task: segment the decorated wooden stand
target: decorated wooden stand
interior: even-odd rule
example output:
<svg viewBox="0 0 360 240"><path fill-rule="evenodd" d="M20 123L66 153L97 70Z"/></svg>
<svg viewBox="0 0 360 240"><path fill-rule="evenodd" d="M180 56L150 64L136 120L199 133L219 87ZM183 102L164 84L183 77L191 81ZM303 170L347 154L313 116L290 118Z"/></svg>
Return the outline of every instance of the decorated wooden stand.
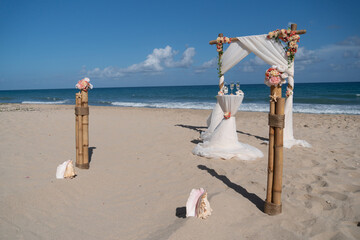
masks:
<svg viewBox="0 0 360 240"><path fill-rule="evenodd" d="M76 93L75 117L76 121L75 122L75 134L76 140L75 138L76 146L76 162L75 166L82 169L89 169L89 154L88 150L89 144L89 118L88 95L88 89L93 87L89 82L88 78L79 81L79 83L75 86L81 90L79 93Z"/></svg>

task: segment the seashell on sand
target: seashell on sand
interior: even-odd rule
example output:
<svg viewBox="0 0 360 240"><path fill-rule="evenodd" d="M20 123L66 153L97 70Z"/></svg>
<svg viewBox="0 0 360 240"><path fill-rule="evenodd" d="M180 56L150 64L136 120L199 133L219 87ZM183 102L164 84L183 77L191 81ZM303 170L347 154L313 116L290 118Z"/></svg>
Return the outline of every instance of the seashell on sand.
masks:
<svg viewBox="0 0 360 240"><path fill-rule="evenodd" d="M212 210L210 206L210 204L207 198L207 192L202 188L198 189L192 189L186 204L186 217L196 217L204 219L211 215Z"/></svg>
<svg viewBox="0 0 360 240"><path fill-rule="evenodd" d="M73 164L71 160L68 160L62 163L63 164L58 165L56 173L56 177L57 179L70 178L74 178L76 175L75 170Z"/></svg>
<svg viewBox="0 0 360 240"><path fill-rule="evenodd" d="M74 163L73 165L72 160L70 160L66 166L66 169L64 174L64 178L74 178L76 174L75 172Z"/></svg>
<svg viewBox="0 0 360 240"><path fill-rule="evenodd" d="M75 177L76 175L74 167L73 162L71 159L70 161L68 161L64 175L64 178L69 178L71 179Z"/></svg>
<svg viewBox="0 0 360 240"><path fill-rule="evenodd" d="M210 216L212 211L213 211L210 206L210 204L207 198L207 192L205 191L200 197L197 203L196 210L196 215L198 218L205 219L209 216Z"/></svg>

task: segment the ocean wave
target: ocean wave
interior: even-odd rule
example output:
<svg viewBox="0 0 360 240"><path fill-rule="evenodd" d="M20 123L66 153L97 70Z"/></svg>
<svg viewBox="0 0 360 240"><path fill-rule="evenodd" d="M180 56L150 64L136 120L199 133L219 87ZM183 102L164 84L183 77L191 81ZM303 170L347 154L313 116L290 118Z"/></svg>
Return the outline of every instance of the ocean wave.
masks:
<svg viewBox="0 0 360 240"><path fill-rule="evenodd" d="M113 106L128 107L134 107L155 108L163 108L184 109L211 109L213 108L215 104L211 103L201 102L164 102L148 103L132 102L113 102L111 103Z"/></svg>
<svg viewBox="0 0 360 240"><path fill-rule="evenodd" d="M356 115L360 115L360 106L358 105L339 105L319 104L297 104L295 103L293 107L293 112L298 113L304 113L325 114L343 114Z"/></svg>
<svg viewBox="0 0 360 240"><path fill-rule="evenodd" d="M315 104L296 104L296 102L293 106L293 112L296 113L326 114L339 114L360 115L360 106L356 105L337 105ZM156 103L127 102L126 102L114 102L110 103L114 106L123 107L132 107L155 108L183 109L213 109L216 103L202 102L170 102L164 103L160 102ZM250 112L269 112L269 104L261 103L244 103L239 107L239 111Z"/></svg>
<svg viewBox="0 0 360 240"><path fill-rule="evenodd" d="M64 104L69 102L69 100L64 100L60 101L23 101L22 104Z"/></svg>
<svg viewBox="0 0 360 240"><path fill-rule="evenodd" d="M295 103L293 106L293 112L295 113L299 113L322 114L341 114L356 115L360 115L360 106L356 105L341 105L319 104L299 104ZM255 104L249 103L251 104L243 104L241 105L239 110L241 111L264 112L269 112L269 104Z"/></svg>

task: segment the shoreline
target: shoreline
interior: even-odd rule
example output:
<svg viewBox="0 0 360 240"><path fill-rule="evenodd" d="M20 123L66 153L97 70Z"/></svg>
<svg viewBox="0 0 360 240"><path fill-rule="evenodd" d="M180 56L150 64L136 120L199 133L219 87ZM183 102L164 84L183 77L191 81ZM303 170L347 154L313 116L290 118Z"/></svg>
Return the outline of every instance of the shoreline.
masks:
<svg viewBox="0 0 360 240"><path fill-rule="evenodd" d="M32 111L36 109L48 108L52 109L63 108L61 107L68 108L74 108L76 105L60 104L38 104L18 103L0 103L0 112L19 111ZM158 109L159 110L170 110L181 111L185 110L194 111L207 111L211 113L212 109L203 109L181 108L162 108L140 107L133 107L111 106L107 106L89 105L90 108L103 108L136 109L143 109L143 110L147 109L154 110ZM332 116L336 115L343 116L360 116L360 114L354 114L332 113L303 113L293 112L293 115L303 115L301 114L310 115L317 115ZM263 111L243 111L239 108L238 113L263 113L267 114L269 112Z"/></svg>
<svg viewBox="0 0 360 240"><path fill-rule="evenodd" d="M210 239L356 239L360 239L360 150L357 145L360 141L360 115L320 114L294 113L294 138L308 141L313 148L293 147L284 151L283 190L282 194L283 212L276 216L268 216L262 209L266 195L267 157L268 146L264 142L268 137L267 112L237 112L236 123L239 141L252 145L263 152L265 157L252 161L209 159L193 155L192 150L200 141L200 132L206 129L206 119L212 110L134 108L90 106L89 126L90 170L75 169L77 177L71 180L56 180L56 166L69 159L75 160L75 117L73 105L48 105L0 104L0 213L0 239L63 239L69 236L80 239L191 239L195 236ZM206 188L213 213L208 219L184 218L184 208L191 188Z"/></svg>

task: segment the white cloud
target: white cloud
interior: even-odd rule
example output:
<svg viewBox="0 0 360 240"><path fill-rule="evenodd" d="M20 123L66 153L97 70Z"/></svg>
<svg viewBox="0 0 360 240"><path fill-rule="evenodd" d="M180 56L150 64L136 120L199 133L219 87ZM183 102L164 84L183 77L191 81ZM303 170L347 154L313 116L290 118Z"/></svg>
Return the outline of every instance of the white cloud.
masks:
<svg viewBox="0 0 360 240"><path fill-rule="evenodd" d="M113 78L120 78L128 74L135 73L157 73L161 72L166 68L183 68L190 67L193 62L193 58L195 54L195 49L190 47L186 49L182 55L181 59L177 61L174 59L178 52L174 50L169 46L164 47L166 48L155 48L152 53L147 56L145 61L140 63L134 64L126 68L120 68L109 66L103 69L97 68L87 71L87 72L90 77Z"/></svg>
<svg viewBox="0 0 360 240"><path fill-rule="evenodd" d="M309 50L304 47L299 47L297 52L295 56L295 69L296 71L300 71L305 70L307 65L315 64L316 63L320 61L316 51L312 50Z"/></svg>
<svg viewBox="0 0 360 240"><path fill-rule="evenodd" d="M338 43L325 46L317 51L317 56L318 54L320 60L328 63L330 70L337 71L343 70L356 69L360 68L360 65L358 60L360 56L360 37L356 36L351 36L342 41Z"/></svg>
<svg viewBox="0 0 360 240"><path fill-rule="evenodd" d="M338 45L349 46L360 46L360 37L358 36L352 36L350 37L349 37L343 41L338 43Z"/></svg>
<svg viewBox="0 0 360 240"><path fill-rule="evenodd" d="M339 71L344 70L345 66L343 64L339 64L331 63L329 65L332 70L335 71Z"/></svg>
<svg viewBox="0 0 360 240"><path fill-rule="evenodd" d="M217 58L212 58L212 59L206 62L205 62L200 66L195 69L195 72L198 73L204 72L208 69L212 68L216 69L217 68L217 64L218 62Z"/></svg>
<svg viewBox="0 0 360 240"><path fill-rule="evenodd" d="M240 69L244 72L255 72L255 70L253 66L249 65L246 65L244 66Z"/></svg>
<svg viewBox="0 0 360 240"><path fill-rule="evenodd" d="M258 68L261 66L268 65L263 60L256 56L252 58L245 62L240 64L239 67L241 71L246 72L254 72L260 69Z"/></svg>

